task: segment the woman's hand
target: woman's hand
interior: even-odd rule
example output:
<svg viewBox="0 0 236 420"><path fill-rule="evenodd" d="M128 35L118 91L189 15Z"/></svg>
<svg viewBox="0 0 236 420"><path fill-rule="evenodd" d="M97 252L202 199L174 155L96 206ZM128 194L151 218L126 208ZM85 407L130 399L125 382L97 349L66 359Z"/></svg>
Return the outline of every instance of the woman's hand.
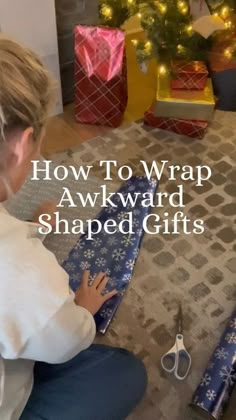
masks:
<svg viewBox="0 0 236 420"><path fill-rule="evenodd" d="M82 282L80 287L75 293L75 302L76 304L85 308L93 315L95 315L104 303L109 299L118 293L116 289L104 295L102 295L103 290L104 291L109 279L105 275L105 273L100 272L96 277L90 287L88 283L90 272L86 270L83 275Z"/></svg>
<svg viewBox="0 0 236 420"><path fill-rule="evenodd" d="M54 229L55 225L55 217L54 212L56 211L56 207L58 203L55 201L46 201L48 202L43 202L36 210L33 218L33 222L38 223L39 223L39 217L43 214L49 214L51 217L50 221L47 221Z"/></svg>

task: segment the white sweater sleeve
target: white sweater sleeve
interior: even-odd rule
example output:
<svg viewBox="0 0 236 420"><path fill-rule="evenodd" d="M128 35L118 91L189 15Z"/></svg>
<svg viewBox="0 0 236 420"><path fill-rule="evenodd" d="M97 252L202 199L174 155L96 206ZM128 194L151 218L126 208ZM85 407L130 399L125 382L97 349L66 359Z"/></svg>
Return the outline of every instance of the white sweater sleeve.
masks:
<svg viewBox="0 0 236 420"><path fill-rule="evenodd" d="M45 362L53 364L66 362L75 356L81 351L89 347L92 343L95 337L96 329L93 316L85 308L78 306L74 303L74 294L72 291L69 298L43 329L29 339L24 348L19 356L19 358Z"/></svg>

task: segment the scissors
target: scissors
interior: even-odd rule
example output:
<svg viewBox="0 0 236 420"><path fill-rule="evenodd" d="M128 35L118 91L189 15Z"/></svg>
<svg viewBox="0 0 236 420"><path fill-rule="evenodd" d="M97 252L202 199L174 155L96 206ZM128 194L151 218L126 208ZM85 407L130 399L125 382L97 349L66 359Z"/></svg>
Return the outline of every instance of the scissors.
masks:
<svg viewBox="0 0 236 420"><path fill-rule="evenodd" d="M184 380L189 373L192 364L191 357L184 345L183 328L183 317L182 306L180 303L177 318L177 331L176 340L174 346L165 354L163 356L161 360L161 364L164 370L169 373L174 373L175 377L179 380Z"/></svg>

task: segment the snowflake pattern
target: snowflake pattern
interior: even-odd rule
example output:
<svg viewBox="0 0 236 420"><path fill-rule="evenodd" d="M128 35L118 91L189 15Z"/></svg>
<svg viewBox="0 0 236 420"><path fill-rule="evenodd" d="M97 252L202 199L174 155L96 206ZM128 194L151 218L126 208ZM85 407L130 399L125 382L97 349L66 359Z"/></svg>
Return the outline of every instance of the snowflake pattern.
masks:
<svg viewBox="0 0 236 420"><path fill-rule="evenodd" d="M203 402L199 403L197 403L197 407L198 406L204 409L205 407Z"/></svg>
<svg viewBox="0 0 236 420"><path fill-rule="evenodd" d="M82 261L80 264L80 268L83 270L88 270L90 267L90 263L87 261Z"/></svg>
<svg viewBox="0 0 236 420"><path fill-rule="evenodd" d="M100 251L100 252L102 255L106 255L108 251L108 248L104 247L102 247Z"/></svg>
<svg viewBox="0 0 236 420"><path fill-rule="evenodd" d="M133 192L131 191L135 191L135 186L134 185L130 185L128 188L128 191Z"/></svg>
<svg viewBox="0 0 236 420"><path fill-rule="evenodd" d="M114 270L115 272L119 272L122 271L122 265L118 264L116 266L115 264Z"/></svg>
<svg viewBox="0 0 236 420"><path fill-rule="evenodd" d="M102 240L99 238L95 238L93 241L93 246L97 248L101 246L102 244Z"/></svg>
<svg viewBox="0 0 236 420"><path fill-rule="evenodd" d="M215 358L219 360L226 360L229 354L230 353L226 351L224 347L220 347L222 348L218 348L215 353Z"/></svg>
<svg viewBox="0 0 236 420"><path fill-rule="evenodd" d="M131 274L124 274L123 279L124 282L129 282L131 279Z"/></svg>
<svg viewBox="0 0 236 420"><path fill-rule="evenodd" d="M66 267L64 267L66 271L69 271L73 273L76 269L76 264L72 262L70 262L68 261L65 266Z"/></svg>
<svg viewBox="0 0 236 420"><path fill-rule="evenodd" d="M90 249L86 249L88 250L85 250L84 255L85 258L89 259L93 258L95 254L94 250Z"/></svg>
<svg viewBox="0 0 236 420"><path fill-rule="evenodd" d="M117 248L119 249L115 249L112 254L112 259L113 257L115 261L120 261L124 259L126 254L126 252L121 248Z"/></svg>
<svg viewBox="0 0 236 420"><path fill-rule="evenodd" d="M111 274L111 269L107 268L105 271L106 276L110 276Z"/></svg>
<svg viewBox="0 0 236 420"><path fill-rule="evenodd" d="M80 238L74 248L75 249L80 249L84 248L85 244L83 240L81 239Z"/></svg>
<svg viewBox="0 0 236 420"><path fill-rule="evenodd" d="M230 394L231 390L236 383L236 368L235 364L236 360L236 352L235 348L236 340L236 335L234 331L235 316L236 312L233 317L229 322L228 325L219 345L216 349L195 395L194 403L198 405L203 404L205 409L210 413L217 412L217 418L221 418L221 414L223 414L223 405L218 408L218 401L219 389L224 389L225 395L226 397Z"/></svg>
<svg viewBox="0 0 236 420"><path fill-rule="evenodd" d="M110 308L103 308L100 312L100 316L104 318L110 318L113 313L113 310Z"/></svg>
<svg viewBox="0 0 236 420"><path fill-rule="evenodd" d="M126 261L125 265L127 269L132 270L133 270L135 262L134 260L128 259L130 260Z"/></svg>
<svg viewBox="0 0 236 420"><path fill-rule="evenodd" d="M69 275L71 289L76 290L79 286L84 270L90 270L89 284L91 285L99 271L103 271L110 278L104 294L115 288L119 291L118 295L106 302L98 313L96 314L95 319L97 326L97 330L104 333L109 325L114 313L122 298L130 282L135 262L138 256L141 240L143 235L142 222L149 212L149 208L144 208L141 204L143 194L151 188L154 195L156 185L153 184L144 177L132 177L129 181L124 183L117 194L111 198L116 205L103 208L97 217L103 225L110 218L119 223L128 217L127 206L125 207L120 198L122 194L128 200L128 193L131 198L135 199L136 193L138 198L134 207L129 203L128 204L131 208L132 217L134 222L133 227L135 234L124 234L118 230L113 234L109 235L104 230L93 236L93 240L88 240L87 233L82 236L71 251L68 257L62 265Z"/></svg>
<svg viewBox="0 0 236 420"><path fill-rule="evenodd" d="M118 214L117 216L118 220L124 220L129 218L129 216L128 212L123 211L119 213Z"/></svg>
<svg viewBox="0 0 236 420"><path fill-rule="evenodd" d="M209 386L211 382L212 378L211 377L207 372L202 378L200 384L200 386Z"/></svg>
<svg viewBox="0 0 236 420"><path fill-rule="evenodd" d="M236 329L236 319L235 317L232 321L231 319L230 326L231 328Z"/></svg>
<svg viewBox="0 0 236 420"><path fill-rule="evenodd" d="M112 236L110 237L109 237L107 242L109 246L112 246L117 245L118 241L118 239L116 237Z"/></svg>
<svg viewBox="0 0 236 420"><path fill-rule="evenodd" d="M133 245L135 241L135 237L130 235L124 235L122 240L121 243L123 245L126 247L129 247L131 244L131 246Z"/></svg>
<svg viewBox="0 0 236 420"><path fill-rule="evenodd" d="M106 265L106 261L105 258L97 258L95 261L95 265L100 268L105 266Z"/></svg>
<svg viewBox="0 0 236 420"><path fill-rule="evenodd" d="M135 228L140 226L140 220L135 218L133 220L133 227Z"/></svg>
<svg viewBox="0 0 236 420"><path fill-rule="evenodd" d="M234 332L230 332L232 333L228 333L226 336L225 340L230 344L236 344L236 333Z"/></svg>
<svg viewBox="0 0 236 420"><path fill-rule="evenodd" d="M112 214L117 212L117 207L110 207L112 206L105 208L104 211L108 214Z"/></svg>
<svg viewBox="0 0 236 420"><path fill-rule="evenodd" d="M214 401L217 395L215 391L210 389L206 392L206 396L209 401Z"/></svg>
<svg viewBox="0 0 236 420"><path fill-rule="evenodd" d="M220 371L219 374L225 384L232 386L236 381L236 370L232 367L223 366Z"/></svg>
<svg viewBox="0 0 236 420"><path fill-rule="evenodd" d="M158 183L156 179L152 178L150 180L150 186L155 188L155 186L156 188Z"/></svg>
<svg viewBox="0 0 236 420"><path fill-rule="evenodd" d="M135 261L138 256L139 250L138 249L134 249L133 252L134 260L135 258Z"/></svg>

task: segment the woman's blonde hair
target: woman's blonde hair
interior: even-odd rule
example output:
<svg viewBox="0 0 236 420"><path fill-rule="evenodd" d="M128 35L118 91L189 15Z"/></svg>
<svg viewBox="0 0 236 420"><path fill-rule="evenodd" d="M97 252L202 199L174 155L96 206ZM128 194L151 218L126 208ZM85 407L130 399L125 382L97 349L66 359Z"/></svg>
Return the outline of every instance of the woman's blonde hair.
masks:
<svg viewBox="0 0 236 420"><path fill-rule="evenodd" d="M47 119L52 105L54 101L55 85L51 76L35 53L3 35L0 35L0 144L4 141L11 137L11 133L29 127L33 127L34 131L34 139L38 138Z"/></svg>

